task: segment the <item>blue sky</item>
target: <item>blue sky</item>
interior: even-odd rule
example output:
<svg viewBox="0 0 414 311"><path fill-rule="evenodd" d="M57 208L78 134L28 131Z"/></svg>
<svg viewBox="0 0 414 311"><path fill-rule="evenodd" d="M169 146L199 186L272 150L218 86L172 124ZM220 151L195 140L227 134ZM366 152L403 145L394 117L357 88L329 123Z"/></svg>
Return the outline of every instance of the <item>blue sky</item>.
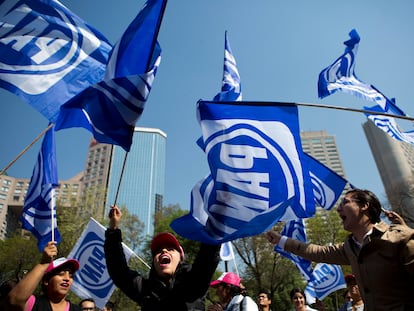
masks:
<svg viewBox="0 0 414 311"><path fill-rule="evenodd" d="M201 132L195 117L196 103L199 99L212 99L221 86L224 46L224 31L228 31L230 42L241 77L244 100L301 102L357 108L372 104L347 94L335 94L321 100L317 96L317 79L320 71L334 61L344 50L343 41L347 40L349 31L355 27L361 38L356 66L356 75L363 81L374 85L387 96L396 98L398 106L410 116L414 115L411 92L413 88L414 57L414 2L407 0L390 1L386 0L315 1L303 0L282 1L274 0L249 1L245 0L169 0L159 35L162 52L162 59L152 91L138 126L159 128L167 133L167 161L166 165L165 204L179 203L184 209L189 207L191 189L196 182L208 173L206 158L195 142ZM317 108L299 107L300 126L302 131L324 130L335 136L348 180L355 186L372 190L384 201L385 196L382 184L361 125L367 118L359 113ZM0 127L0 168L4 168L15 157L47 126L48 121L26 103L4 90L0 90L2 109ZM73 1L64 0L66 6L100 31L114 44L144 4L143 0L124 0L120 1L94 0ZM85 129L66 129L56 133L59 179L68 179L83 170L88 145L91 135ZM30 178L40 146L41 139L7 171L12 176ZM407 130L412 128L412 124L405 121L397 121Z"/></svg>

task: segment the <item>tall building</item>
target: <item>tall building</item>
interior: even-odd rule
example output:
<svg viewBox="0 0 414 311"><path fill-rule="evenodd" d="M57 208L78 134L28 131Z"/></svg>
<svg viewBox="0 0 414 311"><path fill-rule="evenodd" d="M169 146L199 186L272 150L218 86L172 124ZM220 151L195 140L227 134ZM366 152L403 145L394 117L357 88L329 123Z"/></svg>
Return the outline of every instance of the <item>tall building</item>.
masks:
<svg viewBox="0 0 414 311"><path fill-rule="evenodd" d="M154 230L154 212L161 209L163 204L165 177L166 141L166 134L158 129L137 127L134 132L133 143L130 151L125 159L126 153L121 147L117 146L113 147L110 167L106 200L106 207L115 203L119 206L126 206L131 214L138 216L145 226L144 230L144 234L152 235Z"/></svg>
<svg viewBox="0 0 414 311"><path fill-rule="evenodd" d="M408 224L414 228L414 212L413 208L414 204L414 180L413 176L414 168L414 149L412 145L408 143L398 141L392 138L376 126L370 119L363 124L363 128L387 195L388 200L393 210L402 215Z"/></svg>
<svg viewBox="0 0 414 311"><path fill-rule="evenodd" d="M310 155L334 171L341 176L345 178L345 174L343 166L335 139L334 135L329 135L326 131L323 130L319 131L309 131L300 133L303 151Z"/></svg>

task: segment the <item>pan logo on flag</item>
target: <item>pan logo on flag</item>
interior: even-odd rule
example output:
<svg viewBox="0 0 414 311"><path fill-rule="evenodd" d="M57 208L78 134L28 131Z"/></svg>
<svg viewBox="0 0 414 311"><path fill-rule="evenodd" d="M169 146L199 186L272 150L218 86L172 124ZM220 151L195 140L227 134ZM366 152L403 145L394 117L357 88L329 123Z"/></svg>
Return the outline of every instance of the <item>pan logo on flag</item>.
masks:
<svg viewBox="0 0 414 311"><path fill-rule="evenodd" d="M99 298L106 297L113 284L107 271L104 250L104 242L98 235L93 232L89 232L85 237L74 257L81 263L80 270L75 275L75 281L90 291L95 293Z"/></svg>
<svg viewBox="0 0 414 311"><path fill-rule="evenodd" d="M334 288L343 282L342 272L340 269L338 272L338 266L327 264L320 264L317 268L315 268L313 273L314 279L311 283L313 287L317 288L317 291L322 293L328 291L333 288Z"/></svg>
<svg viewBox="0 0 414 311"><path fill-rule="evenodd" d="M242 223L247 223L260 214L293 196L296 191L291 186L296 178L294 172L294 166L280 145L267 134L279 130L287 133L285 138L289 140L289 130L283 123L274 121L260 122L249 120L232 119L216 121L220 123L220 130L210 135L206 145L206 151L208 155L212 176L215 181L214 189L209 198L209 218L205 227L219 239L226 235L234 233Z"/></svg>
<svg viewBox="0 0 414 311"><path fill-rule="evenodd" d="M83 61L100 46L100 41L88 32L84 25L80 24L68 14L62 10L46 6L42 9L46 11L43 17L36 12L38 3L23 2L15 0L2 3L2 9L0 15L0 43L10 48L13 52L0 55L0 71L3 79L8 81L26 93L32 95L41 94L57 83ZM28 75L38 76L42 74L42 83L33 87L33 83L29 83ZM55 20L62 19L66 24L60 26ZM33 9L29 6L33 4Z"/></svg>

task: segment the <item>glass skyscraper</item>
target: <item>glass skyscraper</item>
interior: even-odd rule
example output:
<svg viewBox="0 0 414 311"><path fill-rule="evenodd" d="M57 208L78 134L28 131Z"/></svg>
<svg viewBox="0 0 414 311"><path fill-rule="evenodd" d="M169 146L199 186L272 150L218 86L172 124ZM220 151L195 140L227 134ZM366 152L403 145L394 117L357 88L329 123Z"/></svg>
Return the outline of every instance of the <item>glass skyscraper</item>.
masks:
<svg viewBox="0 0 414 311"><path fill-rule="evenodd" d="M125 159L126 153L120 146L113 146L112 151L111 162L108 177L108 188L106 202L107 207L114 204L116 197L116 203L118 207L126 206L131 214L137 215L145 225L144 234L153 235L154 227L154 212L162 208L164 192L165 174L166 144L166 134L158 129L136 127L134 132L133 143L130 151L127 155L122 177L121 184L120 179Z"/></svg>

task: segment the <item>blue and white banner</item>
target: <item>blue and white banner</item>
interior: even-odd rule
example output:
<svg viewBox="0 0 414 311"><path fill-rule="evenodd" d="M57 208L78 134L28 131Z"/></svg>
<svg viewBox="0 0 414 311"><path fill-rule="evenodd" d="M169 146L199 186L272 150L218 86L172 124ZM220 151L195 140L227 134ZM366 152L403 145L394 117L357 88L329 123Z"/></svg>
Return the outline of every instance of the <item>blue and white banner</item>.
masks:
<svg viewBox="0 0 414 311"><path fill-rule="evenodd" d="M56 129L60 129L72 127L82 127L92 132L95 139L100 142L119 145L127 151L130 150L135 125L142 113L147 99L150 93L161 58L160 56L161 50L157 42L157 36L166 4L166 0L148 0L146 4L126 30L121 39L112 50L104 80L90 87L61 107L61 112L56 123Z"/></svg>
<svg viewBox="0 0 414 311"><path fill-rule="evenodd" d="M411 129L411 131L402 132L400 128L396 122L395 118L390 117L388 116L372 114L365 113L368 118L373 121L376 126L385 132L391 137L397 140L409 143L414 144L414 133ZM388 113L382 109L379 105L376 105L371 107L363 107L368 110L383 113ZM393 103L395 101L392 99Z"/></svg>
<svg viewBox="0 0 414 311"><path fill-rule="evenodd" d="M301 257L285 251L276 245L275 244L274 250L292 261L296 266L304 278L308 281L313 280L313 271L311 262ZM304 219L299 219L295 220L287 221L281 233L283 235L303 242L307 242L306 231L304 225Z"/></svg>
<svg viewBox="0 0 414 311"><path fill-rule="evenodd" d="M317 299L322 300L326 297L331 293L340 289L346 288L346 284L344 279L342 270L339 265L335 265L323 263L318 263L315 267L313 271L313 280L308 283L305 289L306 301L310 304L314 303Z"/></svg>
<svg viewBox="0 0 414 311"><path fill-rule="evenodd" d="M43 253L43 251L49 241L55 241L58 243L62 240L57 227L56 204L56 196L55 189L58 185L58 180L55 144L55 133L52 126L45 134L39 154L35 165L23 208L21 217L22 227L32 233L38 240L37 244L39 251Z"/></svg>
<svg viewBox="0 0 414 311"><path fill-rule="evenodd" d="M360 38L356 30L354 29L349 33L350 39L345 42L346 48L344 54L339 57L335 62L326 68L320 73L318 81L318 94L321 99L338 91L345 92L366 100L375 102L377 105L373 107L364 107L365 110L393 115L402 116L407 115L396 105L394 100L388 98L372 85L367 84L358 79L355 74L355 63L358 46ZM395 119L389 116L366 113L367 117L373 121L378 127L396 140L404 141L409 143L414 144L413 132L402 132L396 123Z"/></svg>
<svg viewBox="0 0 414 311"><path fill-rule="evenodd" d="M300 140L297 107L293 105L267 104L234 102L234 104L226 103L199 101L198 110L203 136L203 146L208 159L211 176L202 180L193 188L191 210L189 214L173 221L171 226L180 236L208 243L216 243L229 241L242 237L256 235L265 231L286 215L295 218L309 217L314 214L315 208L309 171L304 165L303 153Z"/></svg>
<svg viewBox="0 0 414 311"><path fill-rule="evenodd" d="M94 298L97 308L103 309L113 292L115 287L108 273L106 263L104 251L105 227L98 223L95 219L91 218L87 226L73 248L68 257L76 259L80 262L80 269L75 273L74 280L71 290L82 299L87 298ZM134 252L123 243L123 248L127 262L134 253Z"/></svg>
<svg viewBox="0 0 414 311"><path fill-rule="evenodd" d="M242 95L240 77L237 67L236 61L233 55L228 37L227 30L225 33L225 40L224 59L223 72L222 87L221 92L216 95L213 100L216 101L242 101Z"/></svg>
<svg viewBox="0 0 414 311"><path fill-rule="evenodd" d="M327 210L331 210L341 195L347 184L347 180L342 177L319 161L309 155L305 153L304 156L310 171L310 174L313 187L313 191L316 204Z"/></svg>
<svg viewBox="0 0 414 311"><path fill-rule="evenodd" d="M0 86L22 98L51 122L56 122L60 106L89 86L99 81L104 77L105 69L111 46L105 37L57 1L51 0L5 0L0 3Z"/></svg>

